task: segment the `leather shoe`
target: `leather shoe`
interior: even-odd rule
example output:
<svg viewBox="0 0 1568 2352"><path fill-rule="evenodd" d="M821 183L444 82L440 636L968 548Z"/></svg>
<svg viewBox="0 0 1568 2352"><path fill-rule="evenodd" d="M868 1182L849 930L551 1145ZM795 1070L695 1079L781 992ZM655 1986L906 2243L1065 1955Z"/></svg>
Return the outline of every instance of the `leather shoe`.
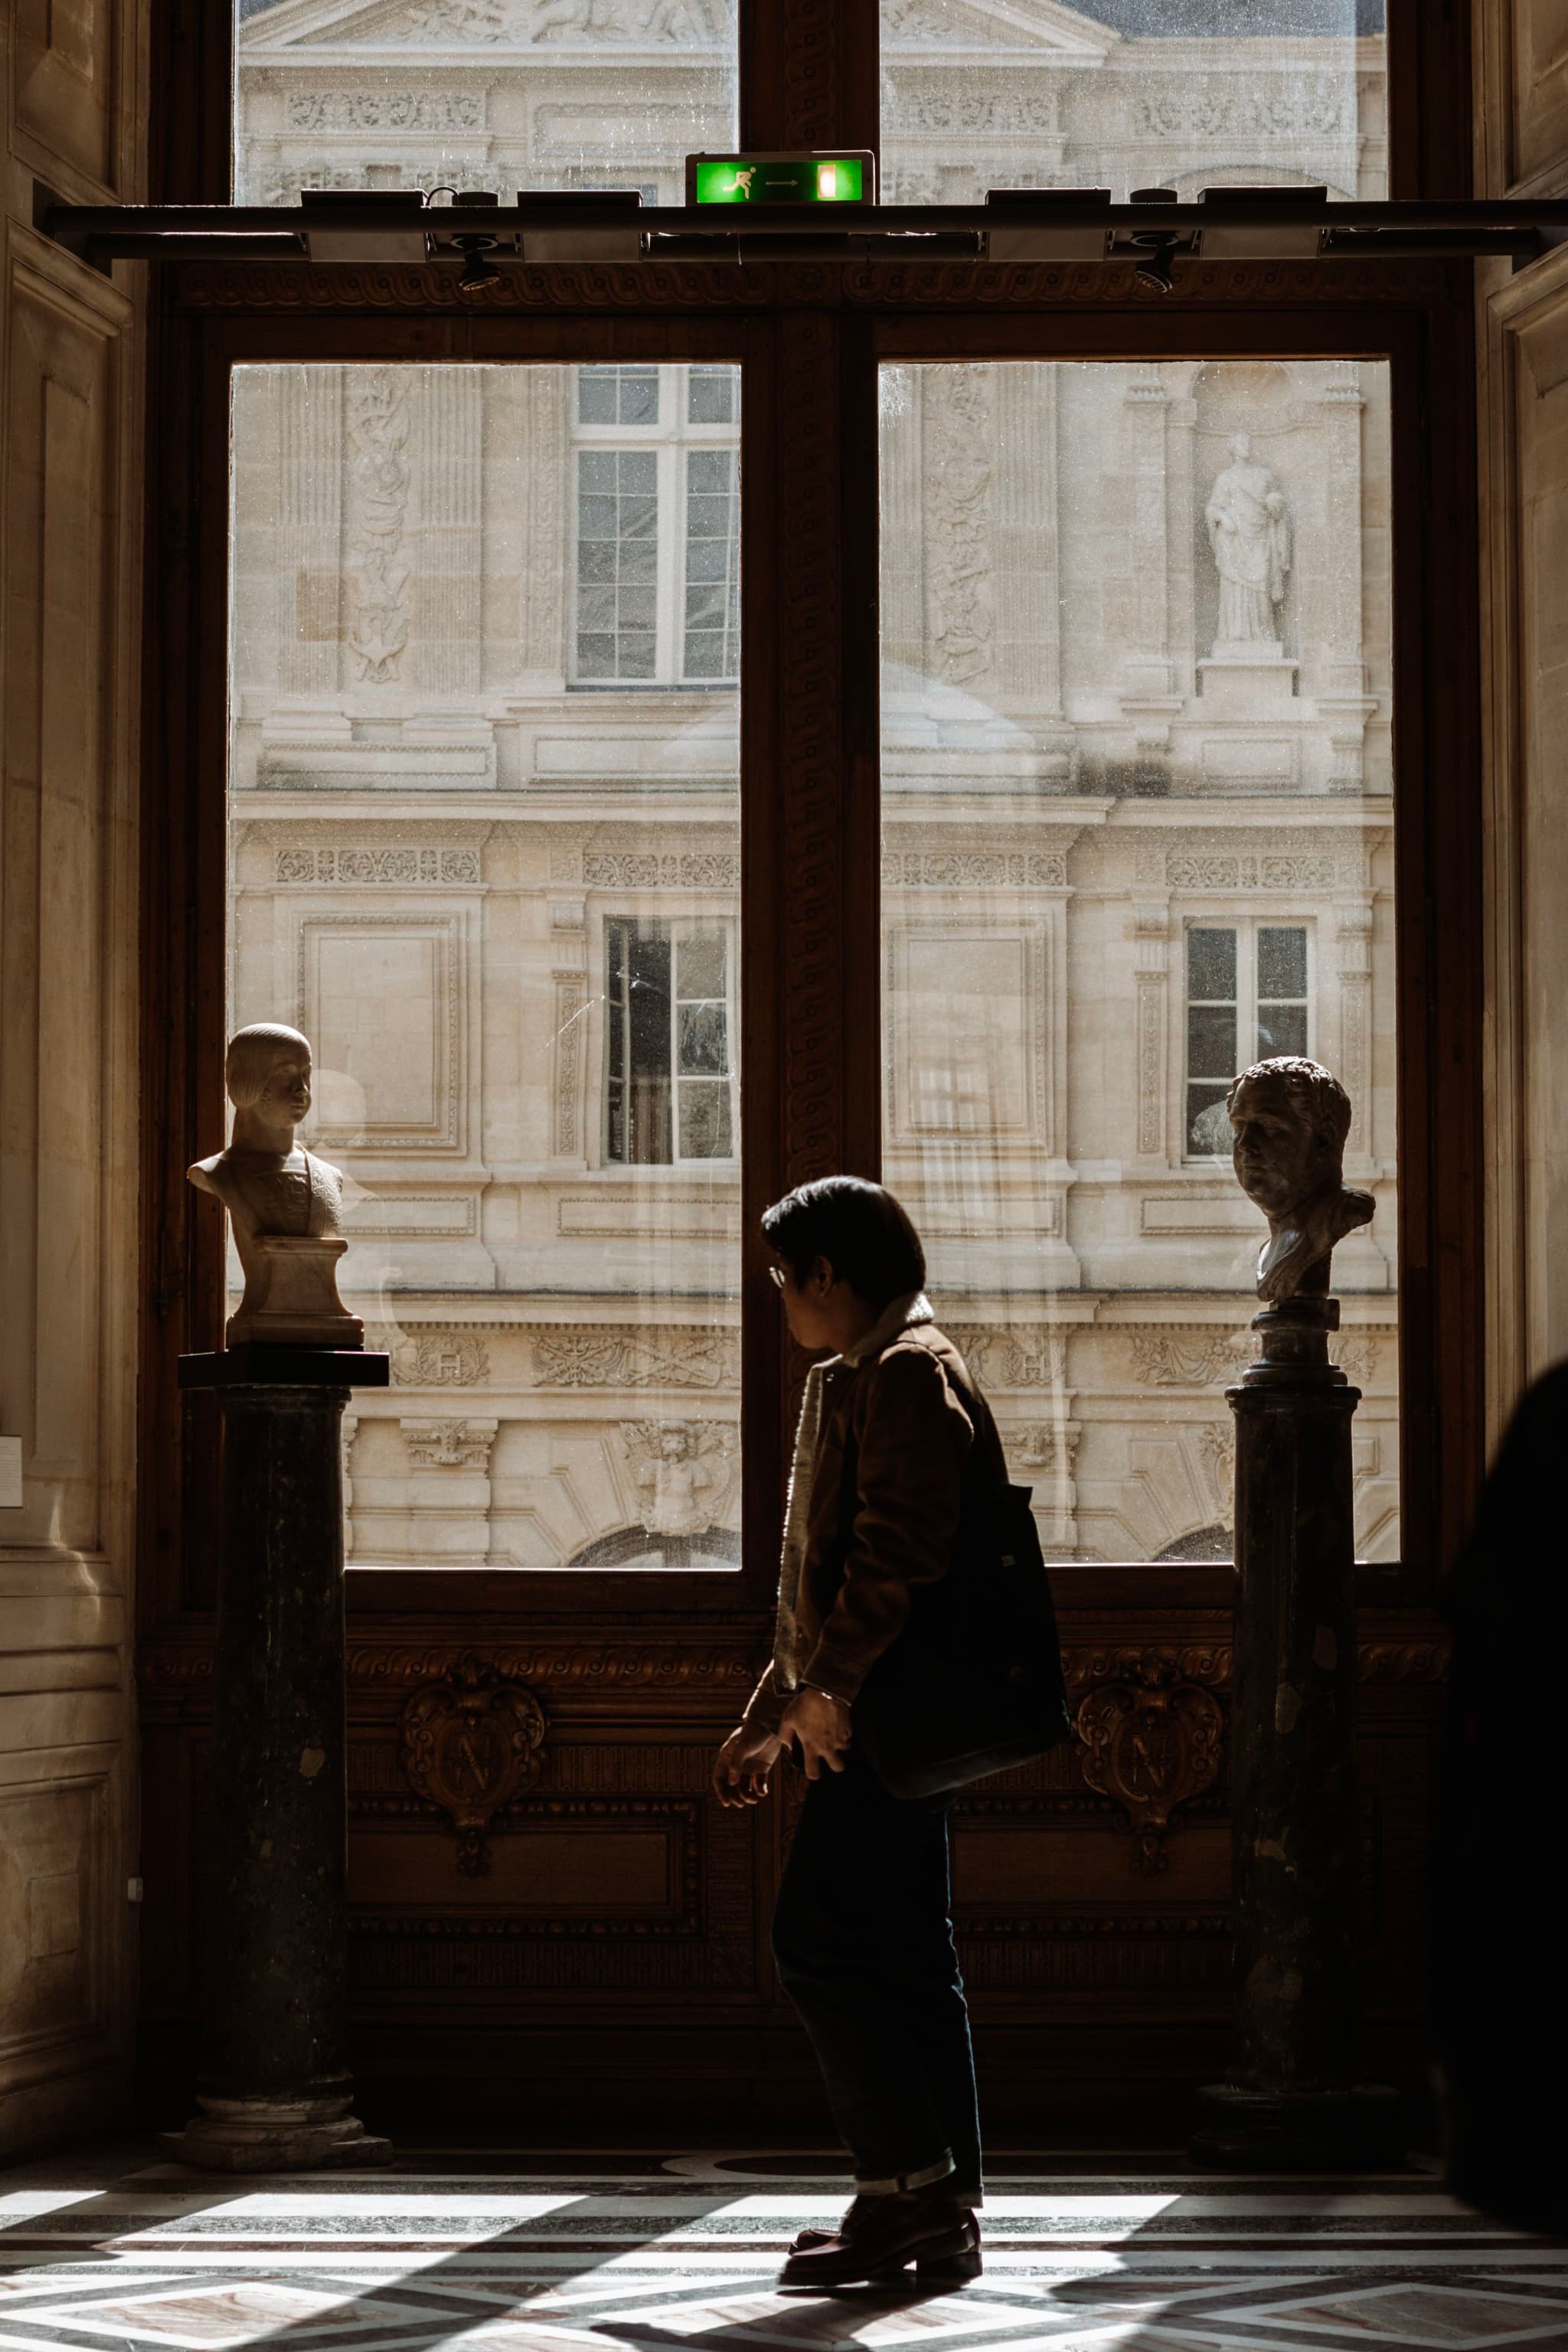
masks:
<svg viewBox="0 0 1568 2352"><path fill-rule="evenodd" d="M979 2231L972 2210L959 2204L945 2181L917 2190L855 2199L836 2234L803 2231L784 2264L780 2282L783 2285L824 2287L897 2281L912 2266L922 2281L954 2284L980 2274Z"/></svg>

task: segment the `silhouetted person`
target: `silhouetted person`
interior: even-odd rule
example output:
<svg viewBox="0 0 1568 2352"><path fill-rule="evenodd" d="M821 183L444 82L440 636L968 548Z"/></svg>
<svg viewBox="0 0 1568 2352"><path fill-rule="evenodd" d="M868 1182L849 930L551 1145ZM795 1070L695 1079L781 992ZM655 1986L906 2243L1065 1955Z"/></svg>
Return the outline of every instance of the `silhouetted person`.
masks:
<svg viewBox="0 0 1568 2352"><path fill-rule="evenodd" d="M947 1801L889 1795L854 1740L853 1706L869 1669L908 1623L914 1588L948 1573L962 1507L970 1495L1005 1488L1005 1461L989 1409L923 1295L924 1252L905 1211L880 1187L837 1176L805 1186L769 1210L762 1223L792 1334L803 1348L836 1351L808 1373L786 1509L774 1659L715 1764L715 1790L725 1804L756 1803L784 1748L797 1746L809 1783L779 1893L773 1934L776 1965L816 2047L836 2122L854 2160L857 2194L837 2233L803 2232L783 2273L786 2284L842 2284L895 2273L914 2259L927 2277L976 2275L982 2158L969 2024L950 1921Z"/></svg>
<svg viewBox="0 0 1568 2352"><path fill-rule="evenodd" d="M1441 1767L1433 1914L1439 2090L1453 2190L1510 2223L1554 2234L1568 2233L1568 2027L1563 1927L1563 1746L1556 1681L1568 1639L1568 1553L1563 1524L1563 1465L1568 1454L1568 1363L1541 1378L1519 1404L1486 1485L1475 1533L1452 1580L1446 1603L1455 1642Z"/></svg>

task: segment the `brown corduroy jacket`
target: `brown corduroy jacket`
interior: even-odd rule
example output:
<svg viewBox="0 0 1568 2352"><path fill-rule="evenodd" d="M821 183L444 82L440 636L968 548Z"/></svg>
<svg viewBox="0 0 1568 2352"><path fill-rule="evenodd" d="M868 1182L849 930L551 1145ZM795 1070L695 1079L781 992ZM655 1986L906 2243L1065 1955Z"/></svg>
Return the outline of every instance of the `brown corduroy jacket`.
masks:
<svg viewBox="0 0 1568 2352"><path fill-rule="evenodd" d="M795 1685L825 1690L851 1706L870 1667L901 1631L910 1612L912 1588L947 1573L963 1503L973 1481L1000 1487L1007 1483L1005 1456L989 1407L957 1349L931 1321L910 1323L856 1365L843 1360L825 1367L821 1428L810 1495L805 1551L796 1604ZM747 1721L759 1727L776 1724L791 1697L771 1665L748 1704Z"/></svg>

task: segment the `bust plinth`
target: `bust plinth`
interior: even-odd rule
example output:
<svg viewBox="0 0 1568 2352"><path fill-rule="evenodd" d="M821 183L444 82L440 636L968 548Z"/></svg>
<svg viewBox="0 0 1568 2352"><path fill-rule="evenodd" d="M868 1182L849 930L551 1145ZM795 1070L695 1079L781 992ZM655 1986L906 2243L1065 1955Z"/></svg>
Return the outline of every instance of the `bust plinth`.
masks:
<svg viewBox="0 0 1568 2352"><path fill-rule="evenodd" d="M1235 1530L1237 1580L1231 1740L1233 1878L1237 1918L1235 2032L1227 2081L1202 2093L1205 2121L1192 2144L1194 2158L1223 2168L1350 2170L1402 2156L1400 2104L1393 2093L1356 2078L1359 1814L1355 1774L1356 1631L1351 1424L1361 1394L1327 1358L1340 1307L1327 1293L1334 1243L1372 1217L1373 1202L1340 1181L1350 1101L1329 1070L1285 1056L1244 1072L1228 1097L1238 1181L1269 1223L1258 1265L1259 1357L1226 1393L1237 1423Z"/></svg>
<svg viewBox="0 0 1568 2352"><path fill-rule="evenodd" d="M205 1915L204 2023L197 2115L166 2143L171 2154L198 2168L244 2172L389 2162L393 2151L355 2117L344 2060L347 1983L346 1794L342 1415L353 1386L386 1386L389 1358L363 1350L363 1328L338 1299L340 1173L295 1144L295 1129L310 1108L310 1045L295 1030L262 1026L232 1040L225 1073L237 1118L229 1149L193 1166L190 1180L227 1209L247 1279L243 1301L228 1323L226 1349L180 1359L180 1386L217 1391L224 1419L211 1779L212 1861Z"/></svg>

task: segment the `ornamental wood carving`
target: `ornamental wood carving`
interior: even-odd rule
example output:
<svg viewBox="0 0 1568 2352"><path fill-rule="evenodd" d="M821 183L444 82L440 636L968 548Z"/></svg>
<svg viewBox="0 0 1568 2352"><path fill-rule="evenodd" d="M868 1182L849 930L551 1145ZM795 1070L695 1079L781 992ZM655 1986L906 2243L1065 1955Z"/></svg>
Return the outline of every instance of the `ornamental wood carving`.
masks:
<svg viewBox="0 0 1568 2352"><path fill-rule="evenodd" d="M464 1875L480 1875L489 1868L488 1837L497 1812L539 1779L545 1727L544 1712L532 1691L470 1652L454 1663L441 1678L414 1692L403 1713L400 1762L415 1793L450 1814L458 1840L457 1866Z"/></svg>
<svg viewBox="0 0 1568 2352"><path fill-rule="evenodd" d="M1122 1677L1091 1689L1079 1706L1074 1725L1085 1748L1080 1766L1087 1784L1123 1806L1134 1833L1133 1871L1151 1874L1169 1867L1165 1846L1174 1808L1210 1789L1217 1775L1224 1717L1213 1693L1185 1677L1174 1659L1146 1651Z"/></svg>

